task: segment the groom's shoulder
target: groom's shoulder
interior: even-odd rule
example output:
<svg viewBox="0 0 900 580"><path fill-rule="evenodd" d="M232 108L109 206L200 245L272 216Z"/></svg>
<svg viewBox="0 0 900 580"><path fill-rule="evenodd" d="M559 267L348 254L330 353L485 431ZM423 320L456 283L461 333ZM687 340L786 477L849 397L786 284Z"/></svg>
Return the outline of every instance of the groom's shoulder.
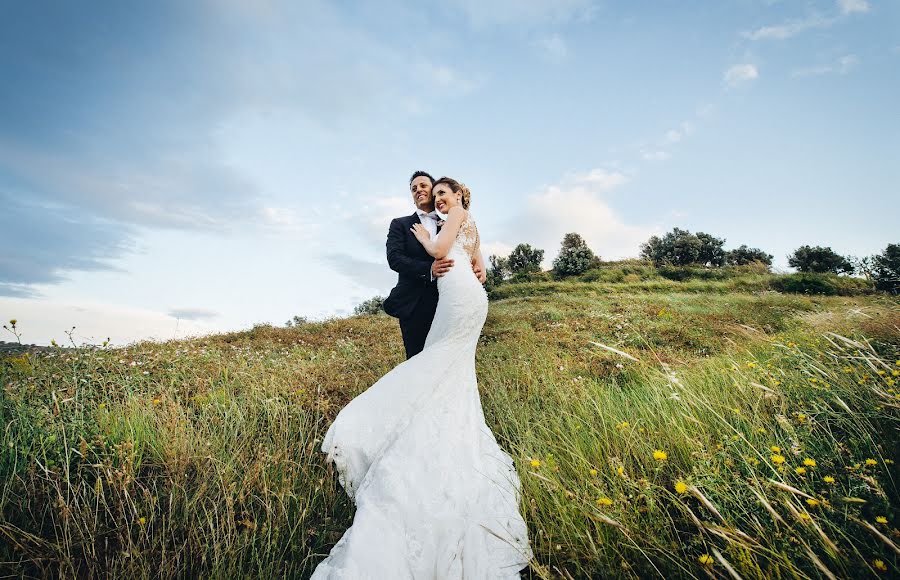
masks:
<svg viewBox="0 0 900 580"><path fill-rule="evenodd" d="M407 222L411 222L419 217L414 213L410 215L397 217L392 220L391 225L398 224L402 224Z"/></svg>

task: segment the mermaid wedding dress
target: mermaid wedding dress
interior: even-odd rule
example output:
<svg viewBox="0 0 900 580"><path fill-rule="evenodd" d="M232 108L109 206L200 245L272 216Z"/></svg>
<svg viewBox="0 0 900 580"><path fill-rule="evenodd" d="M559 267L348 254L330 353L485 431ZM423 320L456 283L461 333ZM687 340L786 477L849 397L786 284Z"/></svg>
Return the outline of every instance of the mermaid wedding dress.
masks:
<svg viewBox="0 0 900 580"><path fill-rule="evenodd" d="M434 320L422 352L399 364L341 410L327 431L320 448L335 465L339 481L357 507L353 523L313 573L312 580L334 579L375 580L465 579L470 580L517 578L532 556L525 523L518 510L520 483L511 458L501 449L484 419L475 372L475 351L488 309L487 294L468 265L479 241L475 222L469 215L462 224L449 255L459 264L438 280L439 298Z"/></svg>

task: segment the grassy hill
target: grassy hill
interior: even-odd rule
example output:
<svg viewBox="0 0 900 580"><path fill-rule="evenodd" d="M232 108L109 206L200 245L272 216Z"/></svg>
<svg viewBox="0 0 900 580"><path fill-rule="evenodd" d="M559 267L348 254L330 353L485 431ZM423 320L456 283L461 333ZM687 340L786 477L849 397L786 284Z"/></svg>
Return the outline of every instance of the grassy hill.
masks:
<svg viewBox="0 0 900 580"><path fill-rule="evenodd" d="M820 278L834 296L777 293L789 280L750 269L663 272L626 262L589 273L576 280L552 281L541 275L495 288L478 355L478 376L487 422L516 462L523 484L523 507L536 557L526 576L549 578L624 577L833 577L896 575L900 564L900 470L900 299L870 293L863 282ZM207 577L306 577L351 522L352 508L317 449L322 434L340 408L403 359L396 320L377 314L283 328L260 326L244 332L112 349L55 350L6 358L0 365L2 445L0 464L0 572L24 576Z"/></svg>

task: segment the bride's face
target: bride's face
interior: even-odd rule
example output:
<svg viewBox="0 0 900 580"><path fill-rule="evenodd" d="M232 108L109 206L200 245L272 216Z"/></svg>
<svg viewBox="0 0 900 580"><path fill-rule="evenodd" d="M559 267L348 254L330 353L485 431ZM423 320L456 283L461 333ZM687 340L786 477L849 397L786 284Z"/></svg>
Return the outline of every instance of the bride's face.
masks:
<svg viewBox="0 0 900 580"><path fill-rule="evenodd" d="M454 193L448 184L444 183L439 183L433 190L435 209L441 213L446 215L452 207L460 206L462 197L461 193Z"/></svg>

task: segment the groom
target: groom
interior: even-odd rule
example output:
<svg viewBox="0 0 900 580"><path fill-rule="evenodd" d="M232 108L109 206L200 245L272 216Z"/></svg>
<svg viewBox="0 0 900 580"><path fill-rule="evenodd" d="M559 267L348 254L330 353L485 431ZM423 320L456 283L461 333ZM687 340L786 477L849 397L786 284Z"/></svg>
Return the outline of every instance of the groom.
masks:
<svg viewBox="0 0 900 580"><path fill-rule="evenodd" d="M440 216L435 212L432 191L434 179L425 171L416 171L410 179L409 187L417 211L411 215L393 219L390 225L386 243L387 258L390 268L398 273L398 282L384 302L384 310L389 315L398 318L406 354L407 360L422 351L434 317L438 300L437 279L447 273L454 264L454 259L434 260L410 231L413 223L421 223L434 238L438 234ZM484 284L485 274L473 259L472 267L478 279Z"/></svg>

